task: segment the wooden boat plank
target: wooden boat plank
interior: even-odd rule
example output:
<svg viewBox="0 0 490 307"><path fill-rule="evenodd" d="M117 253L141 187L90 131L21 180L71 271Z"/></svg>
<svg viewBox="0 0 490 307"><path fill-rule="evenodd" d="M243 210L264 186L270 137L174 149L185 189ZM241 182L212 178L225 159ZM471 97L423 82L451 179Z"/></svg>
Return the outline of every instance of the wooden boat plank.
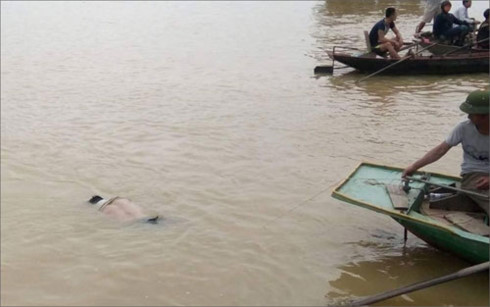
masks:
<svg viewBox="0 0 490 307"><path fill-rule="evenodd" d="M394 208L400 210L405 210L409 208L409 199L407 194L403 189L403 188L401 184L385 184L385 186L392 202Z"/></svg>
<svg viewBox="0 0 490 307"><path fill-rule="evenodd" d="M424 201L424 202L420 208L420 212L434 219L443 224L453 226L451 225L455 225L460 228L466 231L484 236L488 236L490 233L490 227L486 225L484 219L485 215L483 213L479 213L459 211L455 211L443 209L433 209L428 201Z"/></svg>
<svg viewBox="0 0 490 307"><path fill-rule="evenodd" d="M457 226L469 232L487 236L490 234L490 227L484 224L484 215L479 215L471 214L464 212L452 212L445 215L445 218Z"/></svg>
<svg viewBox="0 0 490 307"><path fill-rule="evenodd" d="M446 216L448 212L447 210L431 208L429 203L428 201L424 201L420 208L420 212L425 215L429 216L435 220L443 224L451 226L453 224L445 218L445 214Z"/></svg>

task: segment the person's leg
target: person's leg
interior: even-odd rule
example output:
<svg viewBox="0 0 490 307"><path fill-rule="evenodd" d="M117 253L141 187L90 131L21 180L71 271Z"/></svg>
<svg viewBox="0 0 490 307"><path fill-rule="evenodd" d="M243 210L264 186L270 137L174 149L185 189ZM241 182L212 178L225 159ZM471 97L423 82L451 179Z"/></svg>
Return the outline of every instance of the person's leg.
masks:
<svg viewBox="0 0 490 307"><path fill-rule="evenodd" d="M371 52L375 53L375 54L380 56L383 57L387 57L387 50L383 51L381 51L381 45L377 45L377 46L371 49Z"/></svg>
<svg viewBox="0 0 490 307"><path fill-rule="evenodd" d="M415 32L417 34L421 32L424 27L426 23L423 21L421 21L417 26Z"/></svg>
<svg viewBox="0 0 490 307"><path fill-rule="evenodd" d="M475 192L481 194L486 195L486 198L477 196L467 195L474 201L489 215L489 200L488 198L489 194L489 190L481 190L476 188L476 183L482 175L488 176L488 174L482 173L472 173L468 174L464 174L461 183L461 188L467 190Z"/></svg>
<svg viewBox="0 0 490 307"><path fill-rule="evenodd" d="M463 25L459 27L461 27L461 32L459 38L459 45L463 46L465 44L465 40L466 36L470 33L471 28L469 26Z"/></svg>
<svg viewBox="0 0 490 307"><path fill-rule="evenodd" d="M416 34L420 33L426 24L431 22L440 12L440 8L438 5L434 7L426 7L424 14L421 21L416 28Z"/></svg>
<svg viewBox="0 0 490 307"><path fill-rule="evenodd" d="M391 43L387 42L380 45L380 50L383 52L389 51L387 52L390 54L390 58L395 59L400 59L400 57L394 48L394 47Z"/></svg>
<svg viewBox="0 0 490 307"><path fill-rule="evenodd" d="M397 37L398 38L395 38L398 44L398 45L395 46L395 50L398 52L403 47L403 43L402 39Z"/></svg>
<svg viewBox="0 0 490 307"><path fill-rule="evenodd" d="M463 33L464 29L465 30L462 26L457 26L459 27L454 27L444 33L443 36L452 43L454 43L454 40L458 40Z"/></svg>

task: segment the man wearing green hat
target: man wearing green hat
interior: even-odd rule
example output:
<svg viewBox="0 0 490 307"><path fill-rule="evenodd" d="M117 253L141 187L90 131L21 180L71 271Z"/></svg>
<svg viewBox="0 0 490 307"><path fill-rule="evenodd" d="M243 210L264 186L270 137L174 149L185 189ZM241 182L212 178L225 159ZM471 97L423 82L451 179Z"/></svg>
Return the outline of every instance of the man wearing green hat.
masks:
<svg viewBox="0 0 490 307"><path fill-rule="evenodd" d="M461 188L468 190L475 191L481 194L487 195L487 197L469 196L489 215L489 175L490 171L489 160L489 104L490 91L484 91L478 90L469 94L466 100L460 105L460 109L464 112L468 114L468 120L462 122L457 125L443 142L435 147L418 160L404 170L402 176L404 178L412 174L420 168L425 166L438 160L448 152L450 148L461 143L463 148L463 162L461 166Z"/></svg>

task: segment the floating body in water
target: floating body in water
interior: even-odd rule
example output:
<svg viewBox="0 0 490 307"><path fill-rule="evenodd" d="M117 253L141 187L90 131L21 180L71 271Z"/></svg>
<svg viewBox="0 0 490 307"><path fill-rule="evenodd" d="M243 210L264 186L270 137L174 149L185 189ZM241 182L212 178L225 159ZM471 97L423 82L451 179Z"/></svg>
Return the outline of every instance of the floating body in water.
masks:
<svg viewBox="0 0 490 307"><path fill-rule="evenodd" d="M123 222L130 222L141 221L156 224L160 218L158 214L148 214L143 211L143 209L130 200L126 198L119 197L117 196L109 199L105 199L100 196L94 195L88 202L93 205L97 207L97 209L105 215L115 220Z"/></svg>

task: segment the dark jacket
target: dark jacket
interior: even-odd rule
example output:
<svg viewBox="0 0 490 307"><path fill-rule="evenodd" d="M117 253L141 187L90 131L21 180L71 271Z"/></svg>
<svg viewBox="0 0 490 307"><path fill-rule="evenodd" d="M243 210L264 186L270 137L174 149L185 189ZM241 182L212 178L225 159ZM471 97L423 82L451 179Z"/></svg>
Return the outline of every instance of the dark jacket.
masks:
<svg viewBox="0 0 490 307"><path fill-rule="evenodd" d="M443 35L448 31L452 29L453 25L453 24L464 25L469 25L467 22L457 19L454 15L450 13L446 13L442 12L436 16L433 26L433 35L437 38L438 38L442 35Z"/></svg>
<svg viewBox="0 0 490 307"><path fill-rule="evenodd" d="M481 43L478 43L478 47L486 49L489 49L489 39L488 41L489 35L489 24L487 19L486 21L482 23L478 31L477 37L476 41ZM487 39L487 40L483 42L479 42L485 39Z"/></svg>

